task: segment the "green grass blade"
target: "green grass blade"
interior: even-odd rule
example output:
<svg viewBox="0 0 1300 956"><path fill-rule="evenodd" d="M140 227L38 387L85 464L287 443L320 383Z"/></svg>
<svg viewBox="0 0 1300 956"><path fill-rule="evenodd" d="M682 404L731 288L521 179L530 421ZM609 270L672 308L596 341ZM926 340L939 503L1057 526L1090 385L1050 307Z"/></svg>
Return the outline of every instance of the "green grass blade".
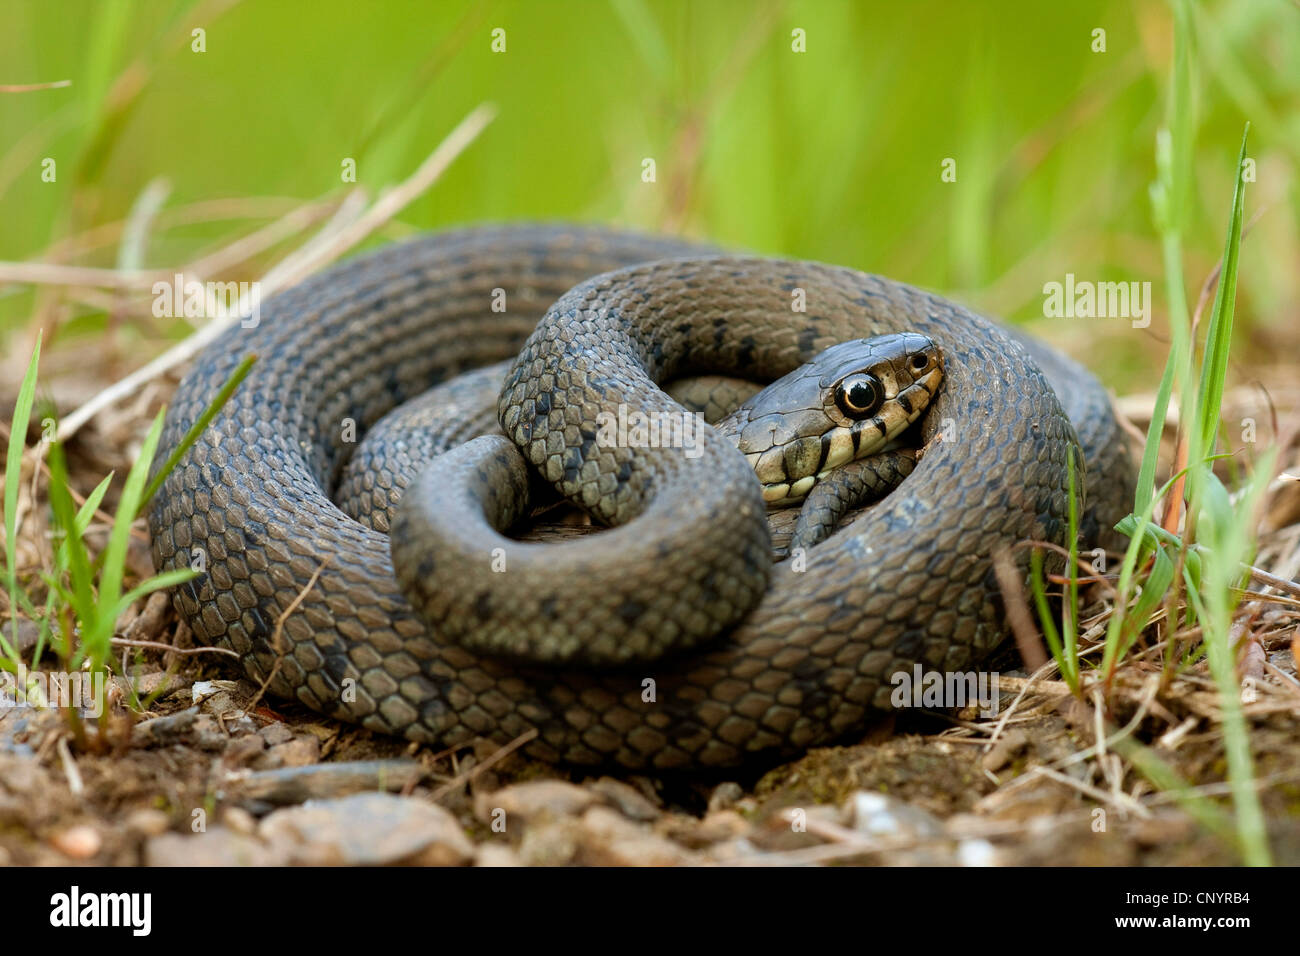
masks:
<svg viewBox="0 0 1300 956"><path fill-rule="evenodd" d="M157 591L185 583L199 576L199 573L190 568L180 568L163 572L148 579L126 593L119 601L113 616L115 620L123 614L137 600Z"/></svg>
<svg viewBox="0 0 1300 956"><path fill-rule="evenodd" d="M7 658L16 662L18 615L17 543L17 507L21 478L21 466L35 393L41 340L39 332L37 341L20 387L12 421L6 459L4 505L5 553L5 579L9 596L10 619L14 640L12 645L4 638L0 629L0 647Z"/></svg>
<svg viewBox="0 0 1300 956"><path fill-rule="evenodd" d="M1158 464L1159 449L1173 389L1176 364L1172 352L1161 377L1145 441L1140 467L1134 503L1134 512L1138 514L1147 513L1152 502Z"/></svg>
<svg viewBox="0 0 1300 956"><path fill-rule="evenodd" d="M1221 408L1232 337L1240 244L1244 213L1245 180L1242 174L1250 126L1248 122L1243 132L1236 168L1234 195L1223 259L1223 266L1217 288L1209 326L1198 394L1198 409L1202 448L1213 449L1220 425Z"/></svg>
<svg viewBox="0 0 1300 956"><path fill-rule="evenodd" d="M1223 740L1242 859L1249 865L1267 865L1271 860L1264 815L1255 784L1250 732L1243 710L1232 624L1241 593L1243 565L1254 561L1256 516L1276 463L1276 449L1269 449L1260 459L1236 505L1207 464L1191 470L1191 516L1198 520L1198 535L1205 543L1200 594L1188 592L1202 622L1207 662L1219 691ZM1244 208L1244 180L1242 170L1250 124L1246 124L1236 165L1234 193L1220 276L1209 327L1194 421L1189 431L1208 450L1217 439L1232 330Z"/></svg>
<svg viewBox="0 0 1300 956"><path fill-rule="evenodd" d="M102 607L115 609L120 598L132 525L140 509L149 469L161 435L165 412L160 410L144 440L141 450L126 479L107 545L103 553L99 592ZM97 664L105 659L117 613L105 614L101 612L92 633L83 633L83 640L89 644L92 658Z"/></svg>
<svg viewBox="0 0 1300 956"><path fill-rule="evenodd" d="M1051 654L1072 691L1076 689L1066 663L1061 641L1046 594L1043 569L1043 556L1041 550L1035 549L1031 556L1030 583L1041 628Z"/></svg>
<svg viewBox="0 0 1300 956"><path fill-rule="evenodd" d="M84 534L94 517L113 479L115 472L111 472L93 490L75 516L75 523L78 534Z"/></svg>
<svg viewBox="0 0 1300 956"><path fill-rule="evenodd" d="M626 34L643 61L661 87L667 83L671 77L673 60L661 29L648 5L642 0L610 0L610 5L626 30Z"/></svg>
<svg viewBox="0 0 1300 956"><path fill-rule="evenodd" d="M1078 653L1078 628L1077 619L1079 603L1078 562L1079 528L1076 449L1072 449L1067 459L1067 484L1068 500L1067 523L1067 589L1062 615L1062 629L1065 661L1070 675L1066 679L1077 693L1079 672Z"/></svg>
<svg viewBox="0 0 1300 956"><path fill-rule="evenodd" d="M142 495L138 505L141 509L148 503L166 478L211 423L234 392L248 375L257 359L257 355L248 355L238 366L202 414L195 422L159 470Z"/></svg>
<svg viewBox="0 0 1300 956"><path fill-rule="evenodd" d="M1169 223L1172 231L1181 235L1186 226L1190 211L1190 197L1192 178L1192 157L1194 145L1192 71L1194 35L1190 0L1176 0L1173 4L1175 36L1169 123L1172 142Z"/></svg>
<svg viewBox="0 0 1300 956"><path fill-rule="evenodd" d="M49 494L55 531L63 535L63 544L66 548L71 587L64 590L57 578L53 579L63 592L83 627L94 626L97 616L97 603L94 595L92 562L84 541L76 531L76 513L70 492L65 460L61 446L56 442L50 447L49 458L50 477ZM73 635L66 634L66 649L71 652Z"/></svg>

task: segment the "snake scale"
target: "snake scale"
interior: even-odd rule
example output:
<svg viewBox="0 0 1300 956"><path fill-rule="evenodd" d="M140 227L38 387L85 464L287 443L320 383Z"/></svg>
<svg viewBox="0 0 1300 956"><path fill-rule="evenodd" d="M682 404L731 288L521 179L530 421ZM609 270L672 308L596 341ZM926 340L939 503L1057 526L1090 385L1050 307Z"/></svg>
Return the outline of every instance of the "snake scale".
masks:
<svg viewBox="0 0 1300 956"><path fill-rule="evenodd" d="M887 279L824 264L722 255L696 244L590 227L506 224L432 234L353 259L266 302L256 328L233 328L198 358L167 413L157 461L164 461L246 354L260 356L251 374L166 480L149 508L154 561L159 570L193 565L203 573L174 591L173 603L201 641L237 651L248 676L326 715L445 748L485 738L504 744L528 734L527 753L546 761L645 769L735 765L755 755L787 756L861 730L890 705L891 675L914 667L947 671L974 667L1005 635L991 555L1025 538L1063 542L1067 510L1067 457L1080 447L1086 462L1085 545L1113 545L1112 524L1128 510L1133 478L1122 435L1102 387L1081 367L1038 343L933 295ZM672 376L714 372L777 380L843 340L905 332L927 337L943 353L944 381L920 425L923 453L897 491L808 552L800 570L789 561L758 569L766 586L751 596L726 571L769 561L760 487L744 458L710 430L685 487L667 455L609 454L592 447L588 415L613 403L675 409L655 384ZM469 584L434 602L435 623L427 624L399 587L386 535L343 514L331 499L361 433L439 381L513 357L498 413L505 435L481 437L441 457L414 485L451 532L522 558L496 575L486 553L449 563ZM609 669L472 652L455 639L456 625L518 602L532 618L565 608L593 639L649 613L647 606L606 598L630 577L662 596L670 616L675 594L728 605L740 621L712 637ZM623 524L534 556L493 530L542 472L601 520ZM716 576L674 572L677 547L721 564ZM653 520L621 488L659 489L665 511ZM419 555L424 525L398 519L402 550ZM673 530L672 547L659 547L661 528ZM725 474L700 480L700 462ZM440 503L445 481L458 492Z"/></svg>

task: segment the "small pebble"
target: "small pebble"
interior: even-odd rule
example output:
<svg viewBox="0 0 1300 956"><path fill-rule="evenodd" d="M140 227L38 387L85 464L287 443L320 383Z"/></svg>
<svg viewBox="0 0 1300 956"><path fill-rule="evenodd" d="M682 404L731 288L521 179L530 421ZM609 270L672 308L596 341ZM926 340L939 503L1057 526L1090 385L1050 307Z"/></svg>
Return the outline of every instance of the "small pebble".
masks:
<svg viewBox="0 0 1300 956"><path fill-rule="evenodd" d="M200 834L180 834L170 832L151 838L145 846L145 865L159 867L187 867L280 866L288 862L286 854L279 848L266 845L256 839L221 826L215 826Z"/></svg>
<svg viewBox="0 0 1300 956"><path fill-rule="evenodd" d="M102 848L103 838L95 828L88 825L78 825L55 834L50 841L52 846L67 857L78 860L85 860L95 856Z"/></svg>
<svg viewBox="0 0 1300 956"><path fill-rule="evenodd" d="M544 813L556 817L575 817L598 801L597 795L588 789L559 780L538 780L511 786L489 793L476 794L474 804L476 817L485 822L495 822L501 819L501 811L505 814L505 825L509 828L514 820L527 821Z"/></svg>
<svg viewBox="0 0 1300 956"><path fill-rule="evenodd" d="M996 848L988 841L981 839L968 839L960 842L957 848L957 857L959 865L969 867L986 867L998 865L998 854Z"/></svg>
<svg viewBox="0 0 1300 956"><path fill-rule="evenodd" d="M661 816L662 810L639 791L628 784L610 777L604 777L589 785L590 790L604 797L608 803L629 819L645 822L653 822Z"/></svg>
<svg viewBox="0 0 1300 956"><path fill-rule="evenodd" d="M124 822L126 828L130 831L145 836L156 836L169 831L171 822L169 816L164 812L155 808L142 808L129 813Z"/></svg>
<svg viewBox="0 0 1300 956"><path fill-rule="evenodd" d="M518 856L512 848L504 844L496 842L486 842L477 847L474 865L480 867L517 867L522 865Z"/></svg>
<svg viewBox="0 0 1300 956"><path fill-rule="evenodd" d="M256 818L243 808L236 806L228 806L222 811L221 820L223 824L234 832L246 835L252 835L256 833L258 825Z"/></svg>
<svg viewBox="0 0 1300 956"><path fill-rule="evenodd" d="M231 774L226 780L222 789L237 799L279 805L297 804L314 799L325 799L378 790L401 791L413 786L425 775L423 769L413 760L373 760L330 763Z"/></svg>
<svg viewBox="0 0 1300 956"><path fill-rule="evenodd" d="M743 797L744 791L737 782L728 781L719 784L713 789L708 802L708 811L712 813L717 811L731 809Z"/></svg>
<svg viewBox="0 0 1300 956"><path fill-rule="evenodd" d="M852 827L857 831L877 836L910 836L920 838L941 836L944 831L943 824L936 818L925 811L896 799L873 791L856 791L849 800Z"/></svg>
<svg viewBox="0 0 1300 956"><path fill-rule="evenodd" d="M474 847L452 814L440 807L414 798L405 798L383 793L367 793L331 800L308 802L302 806L277 810L264 819L257 829L266 843L281 847L293 862L310 865L358 865L371 866L402 863L421 865L464 865L474 860Z"/></svg>
<svg viewBox="0 0 1300 956"><path fill-rule="evenodd" d="M259 731L259 735L266 743L270 747L288 742L295 739L295 735L287 724L277 721L262 727Z"/></svg>

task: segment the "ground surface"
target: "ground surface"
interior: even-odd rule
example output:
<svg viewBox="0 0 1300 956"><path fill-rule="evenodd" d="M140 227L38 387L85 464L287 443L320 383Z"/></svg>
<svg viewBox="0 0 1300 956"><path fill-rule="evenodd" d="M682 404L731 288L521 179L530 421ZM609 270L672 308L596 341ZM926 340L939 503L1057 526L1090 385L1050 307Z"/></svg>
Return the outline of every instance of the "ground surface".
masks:
<svg viewBox="0 0 1300 956"><path fill-rule="evenodd" d="M1095 752L1097 713L1070 697L1050 672L1028 680L1013 649L994 664L1002 675L1001 714L911 712L842 747L816 749L793 763L727 776L587 777L536 764L492 745L445 754L341 725L286 702L264 699L218 655L196 651L163 596L156 596L120 621L120 637L172 646L185 653L125 646L110 687L109 720L76 728L58 711L0 708L0 863L179 864L257 863L698 864L860 863L873 864L1231 864L1239 859L1229 839L1206 830L1174 795L1157 791L1115 751ZM1295 683L1295 617L1289 605L1261 603L1250 620L1251 650L1243 656L1243 673L1258 677L1254 700L1246 704L1255 768L1276 862L1300 864L1300 684ZM1110 729L1132 722L1134 738L1150 745L1211 805L1228 808L1218 699L1202 663L1159 687L1160 653L1140 654L1122 670L1111 700ZM124 469L149 410L147 399L82 433L72 447L75 485L86 488L109 469ZM1259 565L1291 578L1300 540L1300 505L1294 484L1282 481L1270 499ZM1294 454L1296 396L1280 387L1270 392L1278 414L1277 439ZM1255 412L1261 392L1231 393L1232 415ZM133 543L131 567L149 574L147 539L142 532ZM1141 412L1141 395L1122 404Z"/></svg>
<svg viewBox="0 0 1300 956"><path fill-rule="evenodd" d="M495 748L442 756L324 720L293 707L248 706L256 688L238 680L197 681L183 673L167 679L168 688L132 728L127 720L113 721L114 750L99 755L69 747L67 724L57 712L10 710L0 720L0 861L15 864L91 863L132 864L322 863L659 864L852 862L878 864L1230 864L1237 859L1228 843L1208 838L1171 799L1129 779L1114 793L1088 762L1072 762L1091 737L1075 715L1058 711L1059 697L1044 695L1009 721L997 744L986 746L994 723L895 727L857 745L821 749L760 775L725 778L583 778L511 757L494 763ZM1252 740L1277 862L1300 863L1300 753L1296 709L1278 710L1275 702L1256 713ZM1219 736L1195 718L1213 695L1189 690L1179 709L1193 725L1160 753L1210 794L1225 770ZM141 678L147 687L161 679L156 671Z"/></svg>

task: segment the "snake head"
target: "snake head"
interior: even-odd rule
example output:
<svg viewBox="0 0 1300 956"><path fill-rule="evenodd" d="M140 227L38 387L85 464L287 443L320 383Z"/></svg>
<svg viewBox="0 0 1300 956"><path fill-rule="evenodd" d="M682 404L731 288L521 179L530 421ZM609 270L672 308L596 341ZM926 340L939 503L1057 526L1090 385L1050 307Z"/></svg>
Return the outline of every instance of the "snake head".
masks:
<svg viewBox="0 0 1300 956"><path fill-rule="evenodd" d="M816 483L835 467L879 452L923 414L937 391L943 376L942 353L930 339L917 333L899 333L841 343L824 350L806 364L768 386L717 425L746 456L762 484L764 497L770 508L800 504Z"/></svg>

